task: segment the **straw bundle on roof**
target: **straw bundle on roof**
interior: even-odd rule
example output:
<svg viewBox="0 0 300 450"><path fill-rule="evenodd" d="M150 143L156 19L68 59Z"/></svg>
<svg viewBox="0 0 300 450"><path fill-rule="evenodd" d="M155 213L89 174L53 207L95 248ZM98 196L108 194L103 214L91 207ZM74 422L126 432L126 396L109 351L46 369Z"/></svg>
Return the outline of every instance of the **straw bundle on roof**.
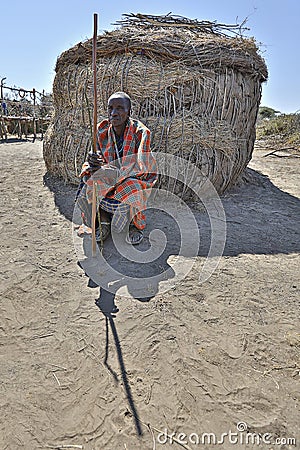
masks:
<svg viewBox="0 0 300 450"><path fill-rule="evenodd" d="M107 100L113 92L123 90L131 96L133 105L133 116L138 118L152 130L152 149L157 152L162 151L181 156L196 164L210 179L218 191L222 192L234 183L251 158L255 137L255 125L261 94L261 83L267 79L267 69L253 39L243 38L235 26L220 25L210 22L201 22L173 16L144 16L139 15L126 15L119 28L98 36L97 43L98 116L99 121L106 116ZM91 147L92 87L92 41L88 40L66 51L58 58L53 89L55 115L44 142L44 157L49 171L61 175L68 181L77 182L81 165Z"/></svg>

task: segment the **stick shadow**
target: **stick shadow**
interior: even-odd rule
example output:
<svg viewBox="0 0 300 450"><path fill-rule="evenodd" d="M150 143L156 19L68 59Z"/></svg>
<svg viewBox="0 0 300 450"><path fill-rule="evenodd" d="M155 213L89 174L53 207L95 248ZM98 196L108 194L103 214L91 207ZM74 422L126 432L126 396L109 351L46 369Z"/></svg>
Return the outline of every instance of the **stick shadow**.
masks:
<svg viewBox="0 0 300 450"><path fill-rule="evenodd" d="M105 351L104 364L113 377L115 383L118 383L118 377L116 373L110 366L108 362L108 358L109 354L108 352L109 346L109 328L113 336L116 350L117 351L118 361L121 373L122 380L128 404L129 409L134 421L136 432L138 436L142 436L143 433L140 425L140 421L131 390L130 384L128 379L125 365L120 341L114 321L115 316L108 310L110 309L114 310L114 294L107 292L104 294L106 297L106 302L101 303L96 303L100 310L105 316L106 326L106 334Z"/></svg>

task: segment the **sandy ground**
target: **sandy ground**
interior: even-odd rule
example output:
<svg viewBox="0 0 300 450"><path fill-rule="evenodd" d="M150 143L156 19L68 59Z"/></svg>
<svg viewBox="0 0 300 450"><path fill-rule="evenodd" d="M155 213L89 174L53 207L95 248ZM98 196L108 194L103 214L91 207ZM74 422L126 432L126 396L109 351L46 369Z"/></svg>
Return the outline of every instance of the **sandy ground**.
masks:
<svg viewBox="0 0 300 450"><path fill-rule="evenodd" d="M299 229L300 209L299 158L264 157L264 150L255 151L247 181L222 198L227 220L227 238L224 253L217 268L207 282L198 285L198 275L209 240L208 221L204 211L194 211L203 236L199 255L192 270L183 281L165 293L139 299L102 292L100 308L94 304L101 294L78 265L72 237L72 216L74 189L47 175L42 157L42 142L6 142L0 145L1 171L0 177L1 217L1 288L0 365L1 409L0 450L20 450L76 448L87 450L210 449L250 448L273 449L296 448L295 439L300 443L299 386L300 363L299 304ZM156 219L169 235L169 256L177 252L175 231L159 216L150 215L149 230ZM120 310L114 314L110 312L114 302ZM112 244L108 241L104 250L111 252ZM119 264L125 267L122 257ZM213 445L215 439L221 444Z"/></svg>

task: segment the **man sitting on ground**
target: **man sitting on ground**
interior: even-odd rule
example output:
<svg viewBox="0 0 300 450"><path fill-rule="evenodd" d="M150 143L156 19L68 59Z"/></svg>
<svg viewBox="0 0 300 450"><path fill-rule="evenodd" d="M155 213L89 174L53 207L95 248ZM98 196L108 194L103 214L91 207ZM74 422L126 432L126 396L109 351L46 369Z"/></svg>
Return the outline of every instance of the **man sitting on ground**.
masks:
<svg viewBox="0 0 300 450"><path fill-rule="evenodd" d="M83 213L84 222L91 227L91 204L93 192L93 182L96 181L99 212L96 222L96 238L98 241L107 239L112 226L114 231L121 232L130 221L129 230L126 238L127 242L134 245L139 244L143 238L143 230L146 225L144 210L152 187L156 181L156 164L150 149L150 131L143 123L130 117L131 107L131 99L125 92L116 92L108 99L108 119L103 120L98 126L97 139L97 153L89 153L81 173L83 189L79 193L78 203ZM101 225L100 227L98 217L100 218Z"/></svg>

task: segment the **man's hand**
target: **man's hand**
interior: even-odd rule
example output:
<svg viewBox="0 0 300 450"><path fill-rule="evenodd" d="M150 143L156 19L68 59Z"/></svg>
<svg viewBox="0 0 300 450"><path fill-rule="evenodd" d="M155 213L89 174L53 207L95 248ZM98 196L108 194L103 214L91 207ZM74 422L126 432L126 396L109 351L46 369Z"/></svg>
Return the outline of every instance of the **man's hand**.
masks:
<svg viewBox="0 0 300 450"><path fill-rule="evenodd" d="M105 162L102 155L100 151L96 152L98 153L93 153L91 150L88 154L87 158L87 162L88 162L92 170L98 170Z"/></svg>

